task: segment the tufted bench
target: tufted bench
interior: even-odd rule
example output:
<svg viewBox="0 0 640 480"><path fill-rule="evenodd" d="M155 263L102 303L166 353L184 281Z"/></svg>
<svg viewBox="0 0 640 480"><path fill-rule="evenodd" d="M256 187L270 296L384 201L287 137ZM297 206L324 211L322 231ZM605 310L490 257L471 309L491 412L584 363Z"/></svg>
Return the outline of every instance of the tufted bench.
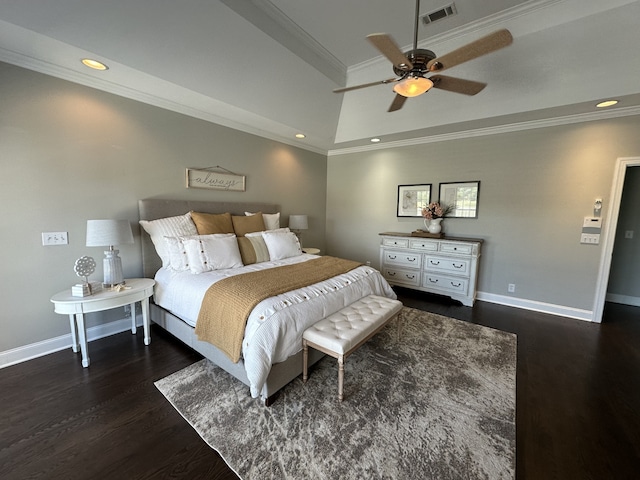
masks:
<svg viewBox="0 0 640 480"><path fill-rule="evenodd" d="M386 323L397 316L399 321L398 332L401 327L400 313L403 305L400 301L374 295L369 295L318 322L303 332L303 382L307 382L308 358L308 346L338 359L338 397L340 402L343 398L344 360L386 325Z"/></svg>

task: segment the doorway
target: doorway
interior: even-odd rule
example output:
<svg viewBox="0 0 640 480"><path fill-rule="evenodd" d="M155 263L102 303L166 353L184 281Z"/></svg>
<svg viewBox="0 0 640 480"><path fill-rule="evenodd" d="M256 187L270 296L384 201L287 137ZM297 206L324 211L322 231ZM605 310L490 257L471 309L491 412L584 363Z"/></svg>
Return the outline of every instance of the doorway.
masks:
<svg viewBox="0 0 640 480"><path fill-rule="evenodd" d="M602 322L602 317L607 294L607 289L611 271L613 250L616 239L616 232L619 219L622 199L622 195L627 174L629 168L640 166L640 157L630 157L626 158L618 158L614 174L613 183L609 203L606 226L603 237L603 247L600 262L599 273L596 286L596 292L593 311L593 321L598 323Z"/></svg>

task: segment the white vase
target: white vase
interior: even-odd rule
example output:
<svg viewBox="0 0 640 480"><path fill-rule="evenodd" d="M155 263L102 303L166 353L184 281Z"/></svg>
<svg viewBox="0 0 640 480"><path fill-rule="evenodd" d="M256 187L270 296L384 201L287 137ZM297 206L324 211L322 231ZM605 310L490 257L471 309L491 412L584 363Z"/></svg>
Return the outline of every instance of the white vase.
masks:
<svg viewBox="0 0 640 480"><path fill-rule="evenodd" d="M428 224L427 225L427 220L425 220L425 224L429 233L433 234L437 234L441 232L442 228L441 223L443 219L441 218L434 218L436 219L432 219L428 220Z"/></svg>

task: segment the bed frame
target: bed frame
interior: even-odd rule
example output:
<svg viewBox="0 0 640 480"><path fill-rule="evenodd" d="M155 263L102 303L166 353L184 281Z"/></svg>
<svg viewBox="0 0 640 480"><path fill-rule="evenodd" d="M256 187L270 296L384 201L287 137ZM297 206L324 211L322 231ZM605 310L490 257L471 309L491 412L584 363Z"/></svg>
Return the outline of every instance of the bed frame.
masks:
<svg viewBox="0 0 640 480"><path fill-rule="evenodd" d="M277 213L279 209L278 205L262 203L238 203L176 200L151 198L138 201L140 220L153 220L166 217L182 215L190 211L210 213L223 213L228 212L234 215L244 215L246 210L250 212ZM155 304L150 303L150 318L155 323L232 375L248 386L249 383L242 359L235 364L223 353L213 345L199 340L195 334L195 329L174 315ZM285 361L273 365L261 393L261 397L267 406L271 404L279 390L302 373L302 350ZM149 235L141 228L143 272L145 277L152 279L162 264ZM310 365L321 359L324 355L319 352L309 358Z"/></svg>

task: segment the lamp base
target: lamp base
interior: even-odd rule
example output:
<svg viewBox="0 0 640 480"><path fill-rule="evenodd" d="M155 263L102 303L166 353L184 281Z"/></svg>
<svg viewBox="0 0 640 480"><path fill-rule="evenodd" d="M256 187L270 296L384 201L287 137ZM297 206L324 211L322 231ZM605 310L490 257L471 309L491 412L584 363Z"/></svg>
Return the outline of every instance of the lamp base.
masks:
<svg viewBox="0 0 640 480"><path fill-rule="evenodd" d="M103 260L103 268L104 272L103 285L106 288L112 288L117 285L124 284L122 265L121 258L118 256L119 250L111 249L104 252L106 257Z"/></svg>

